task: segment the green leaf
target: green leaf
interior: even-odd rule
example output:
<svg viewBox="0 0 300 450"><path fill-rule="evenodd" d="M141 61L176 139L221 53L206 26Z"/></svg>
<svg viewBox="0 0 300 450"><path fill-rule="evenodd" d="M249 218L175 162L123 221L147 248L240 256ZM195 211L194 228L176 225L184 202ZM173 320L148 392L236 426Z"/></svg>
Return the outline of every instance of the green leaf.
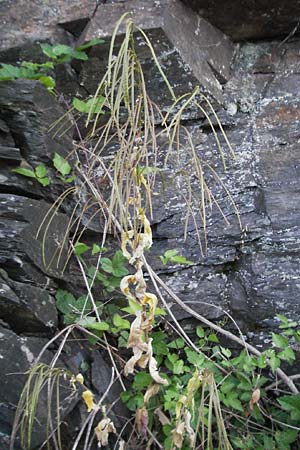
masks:
<svg viewBox="0 0 300 450"><path fill-rule="evenodd" d="M216 334L214 333L210 333L207 338L208 341L211 342L215 343L219 343L219 340Z"/></svg>
<svg viewBox="0 0 300 450"><path fill-rule="evenodd" d="M130 322L128 320L124 319L118 314L114 314L113 319L113 323L117 328L122 329L130 329Z"/></svg>
<svg viewBox="0 0 300 450"><path fill-rule="evenodd" d="M230 392L223 401L225 405L241 412L244 412L244 410L242 406L241 401L237 398L237 394L233 392Z"/></svg>
<svg viewBox="0 0 300 450"><path fill-rule="evenodd" d="M100 44L105 43L105 41L99 38L95 38L84 44L78 47L76 47L76 51L77 50L81 51L89 48L96 45Z"/></svg>
<svg viewBox="0 0 300 450"><path fill-rule="evenodd" d="M163 316L167 315L167 313L163 308L157 307L155 310L155 311L154 315L156 316L160 316L159 315Z"/></svg>
<svg viewBox="0 0 300 450"><path fill-rule="evenodd" d="M139 311L142 311L143 307L138 303L133 300L130 299L128 300L129 306L122 308L122 311L124 311L130 314L134 314Z"/></svg>
<svg viewBox="0 0 300 450"><path fill-rule="evenodd" d="M98 246L100 245L94 244L93 243L92 251L92 255L95 255L102 252L104 252L107 250L103 247Z"/></svg>
<svg viewBox="0 0 300 450"><path fill-rule="evenodd" d="M113 271L112 261L109 258L105 257L103 258L102 258L100 263L103 270L108 273L112 273Z"/></svg>
<svg viewBox="0 0 300 450"><path fill-rule="evenodd" d="M293 361L295 361L296 357L294 352L292 348L288 347L282 351L277 354L277 356L281 359L291 363Z"/></svg>
<svg viewBox="0 0 300 450"><path fill-rule="evenodd" d="M288 346L288 340L287 338L283 336L278 334L272 333L272 340L275 346L279 348L284 348Z"/></svg>
<svg viewBox="0 0 300 450"><path fill-rule="evenodd" d="M12 169L12 172L28 177L37 179L36 178L36 175L32 170L20 167L21 168Z"/></svg>
<svg viewBox="0 0 300 450"><path fill-rule="evenodd" d="M60 289L58 289L55 296L56 301L56 305L59 311L63 313L64 314L68 314L73 311L73 307L76 305L76 301L74 297L70 292Z"/></svg>
<svg viewBox="0 0 300 450"><path fill-rule="evenodd" d="M171 348L180 349L184 348L185 344L184 340L182 338L178 338L168 344L168 347Z"/></svg>
<svg viewBox="0 0 300 450"><path fill-rule="evenodd" d="M85 328L86 328L99 331L105 331L109 330L110 327L108 323L104 321L100 321L102 322L97 322L86 325Z"/></svg>
<svg viewBox="0 0 300 450"><path fill-rule="evenodd" d="M75 109L81 113L92 114L100 113L102 110L105 101L105 97L100 96L96 99L92 98L86 101L83 101L75 97L73 99L72 104Z"/></svg>
<svg viewBox="0 0 300 450"><path fill-rule="evenodd" d="M62 156L55 152L53 160L53 164L55 168L60 174L64 176L69 175L71 171L71 167L69 163Z"/></svg>
<svg viewBox="0 0 300 450"><path fill-rule="evenodd" d="M197 326L196 329L196 333L199 338L204 338L205 334L205 331L203 327L199 326Z"/></svg>
<svg viewBox="0 0 300 450"><path fill-rule="evenodd" d="M69 183L73 182L76 178L77 177L73 175L67 178L61 177L59 178L65 183Z"/></svg>
<svg viewBox="0 0 300 450"><path fill-rule="evenodd" d="M220 347L221 349L222 354L227 358L231 358L230 357L232 353L230 350L230 349L222 347Z"/></svg>
<svg viewBox="0 0 300 450"><path fill-rule="evenodd" d="M142 390L143 388L147 388L152 382L153 381L152 378L148 372L146 372L140 371L142 372L139 372L135 375L133 383L133 388L138 390Z"/></svg>
<svg viewBox="0 0 300 450"><path fill-rule="evenodd" d="M114 255L111 262L112 264L112 274L117 277L122 277L127 275L128 273L128 271L126 267L125 266L126 261L127 263L127 259L125 258L120 250L118 250Z"/></svg>
<svg viewBox="0 0 300 450"><path fill-rule="evenodd" d="M5 80L11 80L20 78L20 68L9 64L1 64L0 73L0 80L4 81Z"/></svg>
<svg viewBox="0 0 300 450"><path fill-rule="evenodd" d="M44 43L42 44L40 44L42 50L45 55L53 59L57 59L55 58L57 57L53 51L53 47L51 45Z"/></svg>
<svg viewBox="0 0 300 450"><path fill-rule="evenodd" d="M42 76L38 78L39 82L43 84L49 91L53 90L56 85L56 83L54 79L50 76Z"/></svg>
<svg viewBox="0 0 300 450"><path fill-rule="evenodd" d="M71 56L72 58L80 60L88 60L88 56L85 52L77 50L74 50Z"/></svg>
<svg viewBox="0 0 300 450"><path fill-rule="evenodd" d="M72 56L74 51L75 50L71 47L63 44L60 44L52 46L52 54L54 54L56 56L68 55Z"/></svg>
<svg viewBox="0 0 300 450"><path fill-rule="evenodd" d="M48 177L43 177L45 178L37 178L37 180L41 185L45 187L49 185L50 183L50 181Z"/></svg>
<svg viewBox="0 0 300 450"><path fill-rule="evenodd" d="M47 169L46 169L45 165L42 164L38 166L35 169L35 173L38 178L42 178L46 177L47 173Z"/></svg>
<svg viewBox="0 0 300 450"><path fill-rule="evenodd" d="M74 245L74 250L76 255L79 256L86 252L86 251L90 250L90 247L84 243L78 242Z"/></svg>
<svg viewBox="0 0 300 450"><path fill-rule="evenodd" d="M175 256L170 258L172 262L178 263L181 264L189 264L187 265L193 264L193 262L189 260L188 260L183 256L177 255L179 256Z"/></svg>

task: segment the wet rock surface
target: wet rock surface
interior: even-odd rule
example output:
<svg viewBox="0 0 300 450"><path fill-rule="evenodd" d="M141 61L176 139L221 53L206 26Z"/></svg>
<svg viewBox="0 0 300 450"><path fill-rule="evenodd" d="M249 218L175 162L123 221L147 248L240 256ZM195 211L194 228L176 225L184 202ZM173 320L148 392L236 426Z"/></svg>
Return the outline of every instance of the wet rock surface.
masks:
<svg viewBox="0 0 300 450"><path fill-rule="evenodd" d="M161 148L161 177L157 177L157 196L153 197L153 226L154 245L148 260L162 278L189 306L212 320L224 319L223 309L232 314L244 331L261 346L269 331L277 326L276 313L300 320L300 230L300 190L299 186L300 118L300 40L292 36L286 43L281 40L241 43L235 49L223 34L209 33L210 25L200 26L198 38L201 44L205 36L211 35L212 50L199 46L198 51L202 59L198 74L187 66L180 52L188 52L180 36L178 43L165 23L150 24L144 10L140 10L141 25L147 18L149 26L147 30L160 60L167 71L171 85L177 85L178 93L188 91L201 80L199 73L210 76L210 82L200 84L214 97L216 82L221 96L215 103L220 119L235 152L235 158L231 157L214 116L210 117L224 146L226 171L207 118L190 110L184 118L184 122L199 155L213 170L206 166L205 178L223 214L215 207L206 211L206 244L201 223L202 253L196 235L195 225L191 217L187 224L187 239L183 238L187 207L183 197L189 192L184 178L173 179L178 170L175 160L170 159L165 169L162 165L165 148ZM48 339L56 333L59 321L53 298L58 287L70 289L76 296L85 289L80 270L72 259L63 272L67 257L67 244L63 245L60 259L56 259L58 245L68 241L68 225L74 203L67 201L53 217L43 245L45 226L37 236L38 229L54 201L66 188L54 170L52 160L55 151L66 157L72 148L74 139L78 137L71 126L68 133L58 136L48 132L49 126L61 117L70 98L78 93L83 97L93 93L104 71L111 30L107 32L104 44L90 49L88 62L59 67L57 84L66 97L62 103L52 96L37 81L0 82L0 299L1 341L0 360L2 385L0 389L0 448L7 449L14 411L24 380L20 375L7 375L26 371ZM46 23L43 32L17 24L20 19L15 16L18 32L12 27L5 41L1 57L12 63L31 54L41 58L37 39L53 39L57 30L58 16L64 16L63 35L81 40L105 34L99 23L111 28L113 24L103 20L104 11L117 15L135 2L107 2L94 11L94 2L82 2L78 11L69 11L67 1L51 14L40 15L42 4L37 2L33 23ZM61 365L76 373L85 368L87 377L99 395L104 393L111 376L110 365L97 350L93 352L87 347L70 348L62 356ZM148 92L167 109L168 103L148 52L142 44L138 50L148 74ZM17 167L35 168L40 163L45 164L52 183L45 189L35 180L10 172ZM162 264L159 257L168 249L175 249L193 263L189 266ZM101 242L101 223L98 219L91 222L86 214L82 222L88 226L86 243ZM84 417L75 400L67 410L65 420L78 430ZM185 6L178 6L182 16L178 24L178 37L184 32L184 18L191 24L192 19ZM191 324L191 317L167 298L178 319ZM115 411L116 420L120 420L127 412L117 403ZM184 144L180 150L180 161L188 163L185 138ZM115 385L108 402L113 403L119 394L119 387ZM41 444L44 434L37 429L34 445ZM46 361L50 361L57 349L51 347L46 353ZM224 36L226 44L220 53L219 36ZM250 31L248 37L260 38L259 30ZM8 15L17 2L3 2L1 6L9 3ZM191 54L195 60L197 43L193 42ZM295 15L291 13L288 24L292 29ZM202 16L210 18L211 5ZM238 29L237 39L245 39ZM114 249L116 245L114 238L109 237ZM191 185L197 193L196 181ZM80 37L81 31L85 26L85 34Z"/></svg>

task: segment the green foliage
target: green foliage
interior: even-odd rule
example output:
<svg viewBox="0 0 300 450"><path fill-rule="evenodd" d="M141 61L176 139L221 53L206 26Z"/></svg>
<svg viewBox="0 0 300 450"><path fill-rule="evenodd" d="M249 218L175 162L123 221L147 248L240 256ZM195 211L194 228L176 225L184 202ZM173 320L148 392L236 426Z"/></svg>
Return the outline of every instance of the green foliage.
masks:
<svg viewBox="0 0 300 450"><path fill-rule="evenodd" d="M8 64L1 63L0 74L0 81L6 81L20 79L28 79L39 80L48 90L52 92L55 86L55 80L50 76L46 73L55 67L51 61L41 64L23 61L20 66L15 66Z"/></svg>
<svg viewBox="0 0 300 450"><path fill-rule="evenodd" d="M102 113L103 115L103 108L105 101L105 97L100 97L96 99L92 98L86 101L83 101L75 97L73 99L72 104L74 108L78 111L82 113L89 114L98 114Z"/></svg>
<svg viewBox="0 0 300 450"><path fill-rule="evenodd" d="M45 44L41 44L41 47L44 54L55 61L55 63L64 63L69 62L73 59L84 60L88 60L88 55L83 51L93 46L105 42L100 39L94 39L83 45L76 48L61 44L53 45Z"/></svg>
<svg viewBox="0 0 300 450"><path fill-rule="evenodd" d="M16 66L9 64L1 63L0 72L0 81L7 81L19 79L24 79L37 80L45 86L49 92L53 93L56 83L53 77L47 73L55 68L54 64L59 64L69 62L73 59L83 60L87 60L88 56L84 50L104 42L103 40L96 38L83 45L76 48L62 44L52 45L44 43L40 45L43 52L50 60L43 63L37 63L26 61L21 62L20 66ZM98 112L98 106L95 106L95 112Z"/></svg>
<svg viewBox="0 0 300 450"><path fill-rule="evenodd" d="M45 187L49 185L50 181L47 175L47 170L45 166L46 165L40 164L33 170L22 167L12 169L12 173L13 172L23 176L30 178L34 178L37 181L43 186Z"/></svg>
<svg viewBox="0 0 300 450"><path fill-rule="evenodd" d="M292 339L298 334L298 324L280 316L281 327L284 331L285 336L272 333L272 343L277 349L271 347L265 350L260 358L250 355L243 349L238 355L230 349L218 345L218 336L198 325L193 341L201 351L197 352L188 347L182 338L175 339L165 331L161 330L153 332L153 348L155 357L159 364L161 373L164 372L169 382L168 386L162 386L158 395L150 401L148 411L150 423L160 442L164 442L164 449L171 449L170 432L174 429L176 421L176 406L182 397L186 395L188 383L196 369L202 371L207 369L213 373L218 387L218 392L222 410L226 411L227 419L228 437L234 449L257 450L291 450L300 446L300 437L299 430L287 427L298 427L300 419L300 394L294 395L281 395L275 400L271 392L265 390L266 386L271 383L272 371L270 375L266 359L272 359L271 364L272 370L280 366L282 360L292 364L293 359L288 359L282 354L287 348L282 349L284 345L290 343L286 336L293 330ZM139 372L134 377L130 390L121 395L121 399L132 412L143 405L142 398L146 389L151 383L148 373ZM193 425L197 423L201 399L200 392L193 398L195 403ZM169 424L162 426L154 412L157 407L168 418ZM208 422L208 408L204 405L204 424ZM183 449L190 450L188 444L184 442ZM216 448L219 443L215 442ZM223 370L227 372L225 376Z"/></svg>
<svg viewBox="0 0 300 450"><path fill-rule="evenodd" d="M193 262L186 259L184 256L178 255L178 251L174 249L166 250L163 256L160 256L160 259L164 265L168 264L170 262L178 264L185 264L189 265L193 264Z"/></svg>
<svg viewBox="0 0 300 450"><path fill-rule="evenodd" d="M59 154L55 152L53 159L53 164L55 168L60 175L60 179L64 182L66 183L70 183L74 181L75 177L74 175L70 175L72 169L68 161L63 157Z"/></svg>

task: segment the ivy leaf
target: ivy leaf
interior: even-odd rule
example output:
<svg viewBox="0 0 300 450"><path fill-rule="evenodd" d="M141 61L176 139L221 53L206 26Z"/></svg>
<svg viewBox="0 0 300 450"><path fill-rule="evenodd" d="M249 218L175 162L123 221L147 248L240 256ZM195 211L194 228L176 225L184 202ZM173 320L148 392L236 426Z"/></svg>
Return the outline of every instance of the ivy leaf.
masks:
<svg viewBox="0 0 300 450"><path fill-rule="evenodd" d="M60 174L64 176L69 175L71 171L71 167L67 160L57 153L55 151L54 157L52 161L55 168Z"/></svg>

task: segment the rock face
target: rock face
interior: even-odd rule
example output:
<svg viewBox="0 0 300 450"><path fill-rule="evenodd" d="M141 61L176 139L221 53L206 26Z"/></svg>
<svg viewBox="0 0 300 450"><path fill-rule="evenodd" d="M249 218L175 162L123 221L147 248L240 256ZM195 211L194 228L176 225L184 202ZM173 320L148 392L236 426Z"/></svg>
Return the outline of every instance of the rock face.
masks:
<svg viewBox="0 0 300 450"><path fill-rule="evenodd" d="M42 0L36 0L28 2L25 0L3 0L0 5L1 26L0 43L0 48L5 49L9 47L14 47L23 44L29 40L49 39L60 32L59 26L66 26L66 29L74 30L80 21L88 20L93 14L96 7L96 0L60 1L52 0L46 3Z"/></svg>
<svg viewBox="0 0 300 450"><path fill-rule="evenodd" d="M299 188L300 118L300 40L293 35L287 40L262 41L234 46L223 32L236 39L269 37L292 31L297 13L297 2L290 2L290 15L276 14L286 6L281 1L281 9L274 8L271 19L278 25L262 28L260 21L246 30L241 19L239 29L230 17L230 7L237 9L233 0L221 18L216 2L192 2L199 13L199 17L179 2L141 2L131 1L100 3L94 15L94 2L81 2L77 10L72 2L56 2L47 9L43 2L0 2L8 7L4 20L10 20L22 8L36 8L28 27L17 15L4 41L4 53L11 63L37 50L36 39L56 39L57 24L63 21L65 30L77 38L85 24L86 28L78 42L104 35L105 43L89 50L89 61L58 69L59 85L66 97L80 93L83 97L94 92L103 73L113 24L123 12L133 9L140 24L144 26L172 85L182 94L197 84L215 99L214 104L235 154L231 156L214 114L209 116L223 145L226 171L208 119L203 115L189 110L183 119L197 153L206 164L203 171L217 207L206 209L206 251L202 224L202 254L192 218L187 222L187 240L183 239L186 208L184 198L190 192L184 178L174 178L178 170L176 159L170 158L165 168L162 164L166 149L160 146L161 175L155 190L161 194L153 197L153 213L152 223L154 242L149 261L165 282L186 302L198 312L213 320L224 317L224 310L233 315L245 334L250 333L260 346L269 331L277 326L276 314L281 313L300 321L300 230L300 192ZM79 269L73 260L63 273L67 257L68 226L73 206L71 200L55 213L46 234L45 226L38 232L39 226L55 200L66 188L52 166L54 151L66 157L73 148L73 138L78 138L71 124L65 125L69 132L55 136L47 130L66 110L36 81L19 80L14 82L0 82L0 338L1 383L0 390L0 448L7 450L15 408L24 380L18 373L27 371L45 343L58 331L59 323L54 297L57 287L67 288L77 294L85 289ZM85 368L87 378L97 393L103 394L110 379L110 365L99 352L84 345L69 344L61 356L60 365L75 373ZM146 72L149 94L166 109L170 106L160 88L161 82L154 68L150 53L140 40L139 53ZM44 189L34 178L26 178L10 171L17 167L33 168L42 163L46 166L52 184ZM167 249L175 249L194 263L190 266L162 264L159 258ZM75 398L65 411L65 421L79 427L80 409ZM86 239L91 243L101 241L101 224L96 220L89 223ZM186 136L179 151L179 164L190 164ZM41 427L36 430L33 448L43 443L45 418L41 417ZM191 317L174 304L172 308L178 318L189 325ZM51 361L60 342L46 351L45 362ZM111 404L120 395L117 384L109 395ZM121 423L126 411L118 406L114 416ZM62 245L61 257L56 259L57 245ZM123 35L121 31L116 40L118 45ZM44 22L43 29L33 27ZM194 181L191 186L198 192ZM209 22L223 31L218 31Z"/></svg>
<svg viewBox="0 0 300 450"><path fill-rule="evenodd" d="M188 6L193 8L202 17L203 17L230 37L235 41L265 39L280 37L284 38L290 34L295 32L299 33L299 29L298 25L300 14L300 5L298 0L286 1L288 0L272 0L268 2L257 0L247 1L249 0L226 0L221 3L217 0L181 0Z"/></svg>

